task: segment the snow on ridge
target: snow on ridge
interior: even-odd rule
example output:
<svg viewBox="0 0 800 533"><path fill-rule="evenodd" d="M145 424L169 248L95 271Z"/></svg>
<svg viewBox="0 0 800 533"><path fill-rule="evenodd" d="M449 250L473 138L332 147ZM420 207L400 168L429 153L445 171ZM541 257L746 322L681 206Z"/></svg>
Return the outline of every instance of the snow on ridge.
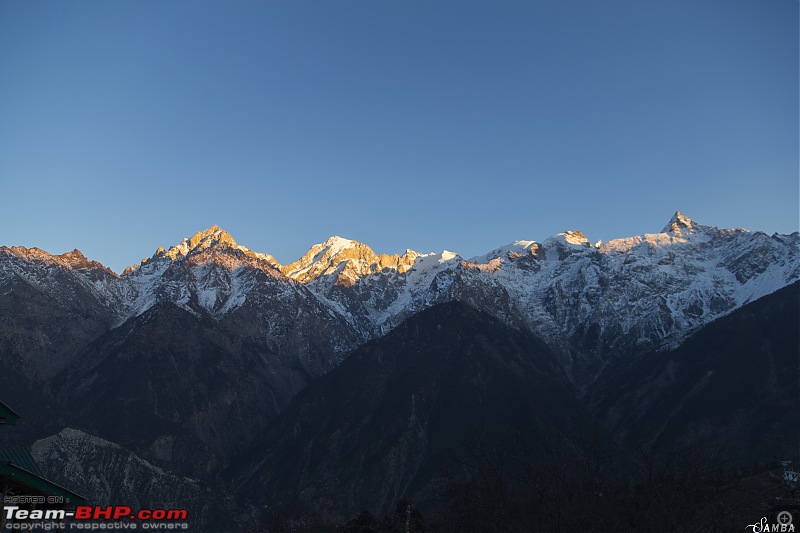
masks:
<svg viewBox="0 0 800 533"><path fill-rule="evenodd" d="M566 245L574 247L582 247L590 244L588 240L582 232L578 231L568 231L559 233L548 238L541 245L546 248L556 244Z"/></svg>
<svg viewBox="0 0 800 533"><path fill-rule="evenodd" d="M415 259L412 267L409 271L410 274L426 272L435 269L444 264L460 258L460 256L456 253L444 250L440 253L419 254Z"/></svg>
<svg viewBox="0 0 800 533"><path fill-rule="evenodd" d="M326 251L332 255L335 255L348 248L356 246L358 242L353 240L347 239L337 236L333 236L328 239L322 244L327 250Z"/></svg>
<svg viewBox="0 0 800 533"><path fill-rule="evenodd" d="M571 342L580 342L589 326L611 339L630 334L650 350L672 346L710 322L800 279L800 234L769 237L763 234L701 226L684 217L685 227L665 233L648 234L592 245L580 232L565 232L552 237L540 246L547 253L536 253L534 241L518 241L467 262L451 261L455 254L426 254L418 258L413 268L403 275L396 275L388 289L374 293L387 283L384 277L374 290L368 276L353 286L354 296L321 292L319 296L338 299L356 315L368 316L378 335L386 332L408 316L433 304L456 299L464 300L513 325L526 327L570 352ZM515 254L515 244L529 253Z"/></svg>
<svg viewBox="0 0 800 533"><path fill-rule="evenodd" d="M513 253L520 254L529 253L532 246L537 245L536 241L530 240L518 240L503 246L496 248L482 255L471 257L468 262L476 264L488 264L491 260L499 258L504 258Z"/></svg>

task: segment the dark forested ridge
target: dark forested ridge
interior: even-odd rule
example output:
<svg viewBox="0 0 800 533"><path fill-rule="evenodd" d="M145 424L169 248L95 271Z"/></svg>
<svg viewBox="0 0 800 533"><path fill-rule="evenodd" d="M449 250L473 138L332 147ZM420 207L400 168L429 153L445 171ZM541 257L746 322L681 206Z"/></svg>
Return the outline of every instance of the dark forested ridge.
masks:
<svg viewBox="0 0 800 533"><path fill-rule="evenodd" d="M502 325L498 321L457 301L429 308L404 322L389 334L356 350L344 363L305 390L264 434L259 444L230 468L235 488L249 494L259 494L258 502L294 506L312 502L319 511L340 519L365 508L376 514L389 512L400 498L429 499L450 469L458 476L463 469L454 461L473 446L548 440L559 449L575 449L584 435L601 436L605 454L612 453L611 441L589 416L564 373L545 344L533 336Z"/></svg>
<svg viewBox="0 0 800 533"><path fill-rule="evenodd" d="M652 442L666 448L679 441L719 451L726 460L738 465L756 463L796 456L800 448L800 297L800 284L796 283L741 308L698 332L676 349L669 352L643 355L633 361L618 364L608 369L594 385L586 399L592 409L627 449L638 443Z"/></svg>
<svg viewBox="0 0 800 533"><path fill-rule="evenodd" d="M413 317L390 334L355 351L345 363L304 391L265 434L258 445L230 468L235 488L292 516L341 518L343 514L384 529L391 523L368 517L391 517L395 502L408 497L428 516L439 518L439 528L468 528L468 523L482 524L479 530L566 530L593 521L605 529L658 529L663 525L724 530L736 521L795 498L778 480L777 459L797 460L800 411L798 388L798 283L721 318L669 353L645 354L632 364L611 368L581 400L544 344L460 303L440 305Z"/></svg>

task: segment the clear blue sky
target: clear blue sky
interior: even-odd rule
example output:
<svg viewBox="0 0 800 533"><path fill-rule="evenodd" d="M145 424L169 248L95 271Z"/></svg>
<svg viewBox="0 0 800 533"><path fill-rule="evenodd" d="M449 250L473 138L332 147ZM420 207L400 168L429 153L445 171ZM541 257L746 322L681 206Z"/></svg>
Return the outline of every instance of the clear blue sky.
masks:
<svg viewBox="0 0 800 533"><path fill-rule="evenodd" d="M798 230L798 2L794 0L746 0L294 1L0 1L0 244L36 246L57 254L76 248L117 270L216 223L229 231L239 242L288 264L313 244L336 234L368 243L377 252L454 250L468 258L519 238L539 240L566 229L580 229L595 241L659 231L676 209L705 224L786 233Z"/></svg>

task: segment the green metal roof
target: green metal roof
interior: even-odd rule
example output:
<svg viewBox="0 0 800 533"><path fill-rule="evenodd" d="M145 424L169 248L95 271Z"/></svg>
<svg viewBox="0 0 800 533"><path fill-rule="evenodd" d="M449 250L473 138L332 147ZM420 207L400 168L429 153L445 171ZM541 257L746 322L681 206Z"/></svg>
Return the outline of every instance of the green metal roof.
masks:
<svg viewBox="0 0 800 533"><path fill-rule="evenodd" d="M67 503L80 505L88 503L86 499L44 478L18 466L11 462L0 462L0 481L10 482L11 488L10 495L15 493L27 495L62 496Z"/></svg>
<svg viewBox="0 0 800 533"><path fill-rule="evenodd" d="M9 462L14 464L40 477L43 475L35 461L27 449L20 447L10 448L0 449L0 463Z"/></svg>
<svg viewBox="0 0 800 533"><path fill-rule="evenodd" d="M4 424L11 425L16 425L16 421L21 417L9 407L0 400L0 425Z"/></svg>

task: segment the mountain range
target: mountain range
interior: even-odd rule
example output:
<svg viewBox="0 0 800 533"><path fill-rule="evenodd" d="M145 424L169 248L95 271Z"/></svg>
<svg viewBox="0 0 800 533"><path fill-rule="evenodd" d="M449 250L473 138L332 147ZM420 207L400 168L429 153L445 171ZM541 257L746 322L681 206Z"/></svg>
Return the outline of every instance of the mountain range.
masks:
<svg viewBox="0 0 800 533"><path fill-rule="evenodd" d="M800 234L783 235L704 226L677 212L659 233L591 244L580 231L567 231L540 242L518 241L467 260L452 252L379 255L365 244L335 236L313 247L297 261L282 266L271 255L250 250L216 225L155 254L119 275L75 250L60 256L21 246L0 247L0 398L24 416L19 430L0 432L0 441L31 446L48 475L67 484L77 463L95 461L99 453L149 466L136 469L137 475L170 475L169 493L192 495L194 508L203 509L205 489L232 493L231 513L250 514L260 505L306 505L339 520L363 508L386 513L401 498L429 499L452 459L474 438L547 439L565 449L574 449L591 432L621 473L632 470L625 457L641 442L671 444L693 434L696 442L734 443L728 459L739 464L797 452L797 402L797 299L800 276ZM109 466L103 491L86 488L106 502L130 493L116 466ZM141 491L140 503L159 501L151 487ZM775 436L774 441L757 440L758 428ZM76 455L65 469L63 449ZM749 384L750 396L733 392Z"/></svg>

